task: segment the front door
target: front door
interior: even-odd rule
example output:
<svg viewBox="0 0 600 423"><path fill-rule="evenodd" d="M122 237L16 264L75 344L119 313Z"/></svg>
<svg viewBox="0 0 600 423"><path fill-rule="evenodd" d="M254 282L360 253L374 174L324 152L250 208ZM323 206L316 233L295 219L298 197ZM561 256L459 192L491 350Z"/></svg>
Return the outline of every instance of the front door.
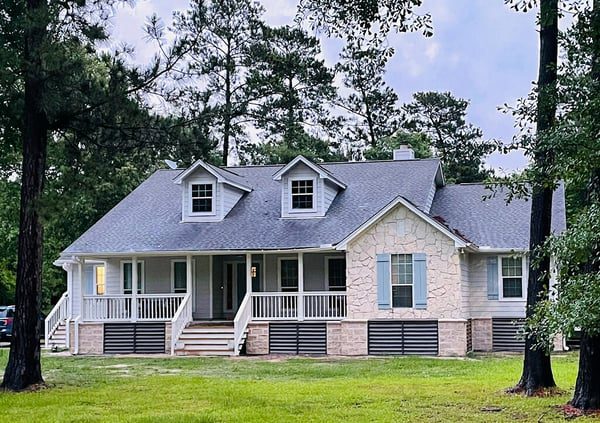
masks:
<svg viewBox="0 0 600 423"><path fill-rule="evenodd" d="M244 262L224 262L224 277L225 281L224 288L224 304L223 304L225 313L229 315L235 315L246 293L245 264Z"/></svg>
<svg viewBox="0 0 600 423"><path fill-rule="evenodd" d="M226 314L231 315L235 315L245 296L246 292L246 266L245 262L224 262L224 276L225 283L223 289L224 289L223 306ZM252 263L252 288L254 292L260 292L261 270L260 263Z"/></svg>

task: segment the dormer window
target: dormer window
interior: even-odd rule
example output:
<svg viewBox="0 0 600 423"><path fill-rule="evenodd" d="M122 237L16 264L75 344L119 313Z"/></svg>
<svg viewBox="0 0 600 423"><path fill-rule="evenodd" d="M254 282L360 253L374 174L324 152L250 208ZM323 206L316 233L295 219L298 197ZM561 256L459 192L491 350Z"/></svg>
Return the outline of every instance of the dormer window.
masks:
<svg viewBox="0 0 600 423"><path fill-rule="evenodd" d="M192 183L190 186L191 190L191 213L212 213L213 209L213 184L196 184Z"/></svg>
<svg viewBox="0 0 600 423"><path fill-rule="evenodd" d="M297 180L291 180L291 206L293 210L314 210L314 179L299 179Z"/></svg>

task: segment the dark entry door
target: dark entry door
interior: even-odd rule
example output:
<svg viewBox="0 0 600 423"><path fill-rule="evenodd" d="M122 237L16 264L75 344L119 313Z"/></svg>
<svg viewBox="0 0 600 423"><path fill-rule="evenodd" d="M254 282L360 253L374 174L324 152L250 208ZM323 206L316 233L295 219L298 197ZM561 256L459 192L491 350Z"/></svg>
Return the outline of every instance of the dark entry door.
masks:
<svg viewBox="0 0 600 423"><path fill-rule="evenodd" d="M245 263L237 263L236 268L236 304L235 311L237 311L243 300L246 293L246 277L245 273L246 267Z"/></svg>

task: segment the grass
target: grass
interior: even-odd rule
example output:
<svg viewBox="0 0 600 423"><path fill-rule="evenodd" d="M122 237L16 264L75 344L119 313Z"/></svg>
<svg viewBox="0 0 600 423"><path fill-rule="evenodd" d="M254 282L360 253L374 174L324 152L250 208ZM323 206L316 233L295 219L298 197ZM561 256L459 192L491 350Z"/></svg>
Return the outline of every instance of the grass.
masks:
<svg viewBox="0 0 600 423"><path fill-rule="evenodd" d="M25 393L0 393L0 408L4 422L230 422L329 422L486 421L565 421L558 407L568 401L576 378L577 363L575 355L558 356L553 360L555 376L560 387L566 391L563 395L543 398L527 398L505 394L503 390L516 382L521 370L521 357L486 357L464 360L452 360L413 358L359 359L321 359L293 358L282 360L195 358L154 358L59 357L48 355L43 358L44 375L50 389ZM3 368L7 359L7 350L0 350L0 364ZM582 417L581 422L594 420Z"/></svg>

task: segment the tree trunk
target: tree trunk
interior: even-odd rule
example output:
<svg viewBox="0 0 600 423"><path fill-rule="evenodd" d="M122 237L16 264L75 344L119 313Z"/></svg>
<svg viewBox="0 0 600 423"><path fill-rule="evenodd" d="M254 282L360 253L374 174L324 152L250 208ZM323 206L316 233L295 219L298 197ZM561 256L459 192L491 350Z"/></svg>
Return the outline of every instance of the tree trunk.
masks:
<svg viewBox="0 0 600 423"><path fill-rule="evenodd" d="M230 145L231 130L232 112L232 108L231 99L232 95L231 91L232 65L230 42L228 42L225 72L225 109L224 118L223 141L223 149L222 158L223 166L228 166L228 161Z"/></svg>
<svg viewBox="0 0 600 423"><path fill-rule="evenodd" d="M574 407L584 410L600 410L600 336L589 336L584 329L581 336L578 374L573 398L569 403ZM600 0L594 0L590 23L592 28L592 58L591 75L595 84L594 88L596 95L600 94ZM600 168L596 168L592 174L587 188L586 199L587 203L600 201ZM597 260L591 260L587 265L590 272L599 272ZM593 258L597 257L599 252L592 255Z"/></svg>
<svg viewBox="0 0 600 423"><path fill-rule="evenodd" d="M556 112L556 100L555 93L557 77L558 35L558 0L540 0L540 48L537 108L537 137L534 156L534 163L541 173L539 180L533 181L529 248L531 257L529 267L526 318L531 317L539 301L548 291L550 268L550 261L548 257L543 257L536 266L534 258L537 251L551 233L551 219L553 191L544 184L545 171L553 159L552 151L546 147L543 139L544 133L554 125ZM516 389L522 390L528 395L533 395L538 391L556 386L552 372L550 356L546 349L536 347L538 339L530 333L526 338L525 346L523 372Z"/></svg>
<svg viewBox="0 0 600 423"><path fill-rule="evenodd" d="M41 51L46 35L45 19L47 11L46 0L27 0L27 7L32 24L26 28L24 56L25 60L25 91L22 171L17 274L15 302L16 309L9 358L2 384L3 389L22 390L34 385L43 383L40 359L40 315L41 293L43 228L40 220L39 207L42 193L45 169L48 129L47 119L42 106L43 90L43 77Z"/></svg>

